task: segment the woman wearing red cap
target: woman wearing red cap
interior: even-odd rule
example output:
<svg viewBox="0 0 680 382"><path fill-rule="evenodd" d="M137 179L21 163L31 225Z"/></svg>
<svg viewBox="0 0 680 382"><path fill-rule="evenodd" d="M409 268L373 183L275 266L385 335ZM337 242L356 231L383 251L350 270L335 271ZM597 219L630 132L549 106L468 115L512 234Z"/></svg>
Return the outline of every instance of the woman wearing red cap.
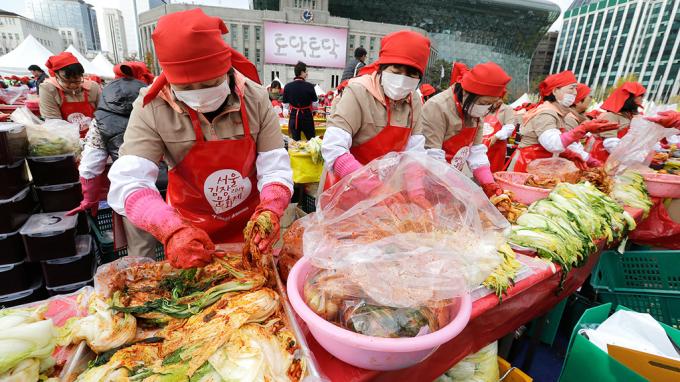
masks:
<svg viewBox="0 0 680 382"><path fill-rule="evenodd" d="M426 139L425 146L431 156L446 161L461 172L466 161L475 178L482 186L486 194L490 196L502 191L494 181L487 156L487 148L483 143L482 119L493 110L506 92L506 86L512 79L495 63L488 62L476 66L470 71L462 70L449 89L431 98L423 107L423 113L418 125Z"/></svg>
<svg viewBox="0 0 680 382"><path fill-rule="evenodd" d="M63 52L58 55L50 57L46 63L51 76L40 85L39 102L41 116L45 119L60 119L79 124L81 137L85 136L99 99L101 91L99 84L84 78L84 68L70 52Z"/></svg>
<svg viewBox="0 0 680 382"><path fill-rule="evenodd" d="M423 103L424 103L436 93L436 90L432 85L428 84L422 84L420 87L421 98Z"/></svg>
<svg viewBox="0 0 680 382"><path fill-rule="evenodd" d="M423 105L415 92L426 67L430 52L430 42L428 38L416 32L403 30L386 35L381 41L380 55L376 62L361 69L362 76L352 79L344 89L339 102L327 122L328 127L324 136L322 152L325 162L325 171L327 175L323 189L327 189L333 184L375 159L393 151L398 152L411 149L422 149L424 138L415 127Z"/></svg>
<svg viewBox="0 0 680 382"><path fill-rule="evenodd" d="M200 8L161 16L152 36L159 63L163 71L150 88L141 91L132 111L118 159L109 172L111 184L108 200L113 209L138 227L148 231L164 244L166 256L173 266L182 268L203 266L212 260L216 243L243 242L243 229L250 220L262 216L271 221L272 226L267 235L256 235L252 242L262 251L269 251L279 235L279 219L289 202L292 191L292 173L277 117L270 103L267 90L260 85L255 66L224 42L222 35L228 32L222 19L205 15ZM158 174L158 164L162 157L170 166L166 205L154 184Z"/></svg>
<svg viewBox="0 0 680 382"><path fill-rule="evenodd" d="M642 99L646 91L642 85L636 82L626 82L611 94L599 108L606 111L598 118L609 121L618 125L617 129L601 133L593 136L589 142L591 156L601 161L605 161L609 155L618 145L621 139L628 131L632 118L638 114L639 110L642 106Z"/></svg>
<svg viewBox="0 0 680 382"><path fill-rule="evenodd" d="M518 148L513 155L508 167L509 171L525 172L528 164L535 159L548 158L554 155L559 155L576 162L580 167L584 166L584 160L588 166L602 165L599 161L592 159L582 148L580 141L588 132L595 133L616 129L616 125L602 120L585 121L568 132L565 119L577 97L577 79L571 71L565 71L547 77L539 86L539 91L542 98L542 103L525 114L520 130L522 138Z"/></svg>
<svg viewBox="0 0 680 382"><path fill-rule="evenodd" d="M589 120L588 116L585 114L592 101L592 97L590 94L591 90L586 84L578 83L576 89L576 95L574 103L570 108L570 112L566 115L565 120L566 130L568 131Z"/></svg>

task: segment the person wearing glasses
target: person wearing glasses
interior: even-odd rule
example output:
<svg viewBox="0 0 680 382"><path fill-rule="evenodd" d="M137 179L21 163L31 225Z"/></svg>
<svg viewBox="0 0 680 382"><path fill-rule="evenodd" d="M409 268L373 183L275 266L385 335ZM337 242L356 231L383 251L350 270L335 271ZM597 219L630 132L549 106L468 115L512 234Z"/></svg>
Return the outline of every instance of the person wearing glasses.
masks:
<svg viewBox="0 0 680 382"><path fill-rule="evenodd" d="M70 52L63 52L58 55L52 56L47 60L46 64L51 76L39 86L39 103L41 116L45 119L60 119L80 125L80 132L81 138L85 137L91 120L94 115L101 93L100 87L97 83L84 78L84 68Z"/></svg>

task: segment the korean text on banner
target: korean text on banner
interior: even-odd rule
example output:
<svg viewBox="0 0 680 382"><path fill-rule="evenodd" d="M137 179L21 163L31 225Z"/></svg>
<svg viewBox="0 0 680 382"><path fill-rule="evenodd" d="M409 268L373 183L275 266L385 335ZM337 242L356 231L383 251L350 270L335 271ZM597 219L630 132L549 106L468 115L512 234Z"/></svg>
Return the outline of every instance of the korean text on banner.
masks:
<svg viewBox="0 0 680 382"><path fill-rule="evenodd" d="M265 42L265 63L270 64L286 64L295 65L299 60L310 66L340 68L344 68L347 54L347 29L333 28L269 22L264 22Z"/></svg>

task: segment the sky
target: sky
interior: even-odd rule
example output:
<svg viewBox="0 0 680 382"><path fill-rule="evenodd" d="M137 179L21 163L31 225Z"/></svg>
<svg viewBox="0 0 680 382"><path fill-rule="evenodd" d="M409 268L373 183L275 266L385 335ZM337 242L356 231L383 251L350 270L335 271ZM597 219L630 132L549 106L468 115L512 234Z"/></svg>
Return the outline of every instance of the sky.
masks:
<svg viewBox="0 0 680 382"><path fill-rule="evenodd" d="M101 17L104 7L121 9L123 16L127 34L128 50L132 51L137 49L137 41L136 36L132 35L135 30L134 25L134 12L132 9L132 0L86 0L84 1L94 6L98 16L98 21L102 46L105 51L109 49L105 36L103 23ZM196 2L211 3L217 5L231 6L237 8L247 8L250 0L184 0L180 2L191 3ZM0 4L0 9L24 15L24 4L25 0L2 0L2 4ZM563 13L574 0L549 0L559 5ZM138 10L141 12L148 8L148 0L137 0ZM562 14L559 18L551 27L550 30L559 30L562 25Z"/></svg>

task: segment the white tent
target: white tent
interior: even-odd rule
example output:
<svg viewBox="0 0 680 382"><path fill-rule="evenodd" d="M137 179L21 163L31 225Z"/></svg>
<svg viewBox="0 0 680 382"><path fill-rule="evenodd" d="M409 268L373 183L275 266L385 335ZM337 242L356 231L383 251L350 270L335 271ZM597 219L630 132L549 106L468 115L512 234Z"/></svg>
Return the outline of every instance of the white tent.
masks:
<svg viewBox="0 0 680 382"><path fill-rule="evenodd" d="M48 58L54 54L42 45L31 35L28 35L20 45L10 52L0 57L0 75L16 75L20 76L31 75L27 68L33 64L39 65L46 73L47 71L45 64Z"/></svg>
<svg viewBox="0 0 680 382"><path fill-rule="evenodd" d="M100 53L90 62L96 67L98 71L96 74L102 78L111 79L115 77L113 70L114 66L102 53Z"/></svg>
<svg viewBox="0 0 680 382"><path fill-rule="evenodd" d="M72 53L83 67L85 74L90 74L99 75L97 67L85 58L77 49L72 46L74 45L70 45L65 51Z"/></svg>
<svg viewBox="0 0 680 382"><path fill-rule="evenodd" d="M518 107L525 103L530 102L531 102L530 97L529 98L528 94L524 93L523 95L513 102L510 106L513 109Z"/></svg>

